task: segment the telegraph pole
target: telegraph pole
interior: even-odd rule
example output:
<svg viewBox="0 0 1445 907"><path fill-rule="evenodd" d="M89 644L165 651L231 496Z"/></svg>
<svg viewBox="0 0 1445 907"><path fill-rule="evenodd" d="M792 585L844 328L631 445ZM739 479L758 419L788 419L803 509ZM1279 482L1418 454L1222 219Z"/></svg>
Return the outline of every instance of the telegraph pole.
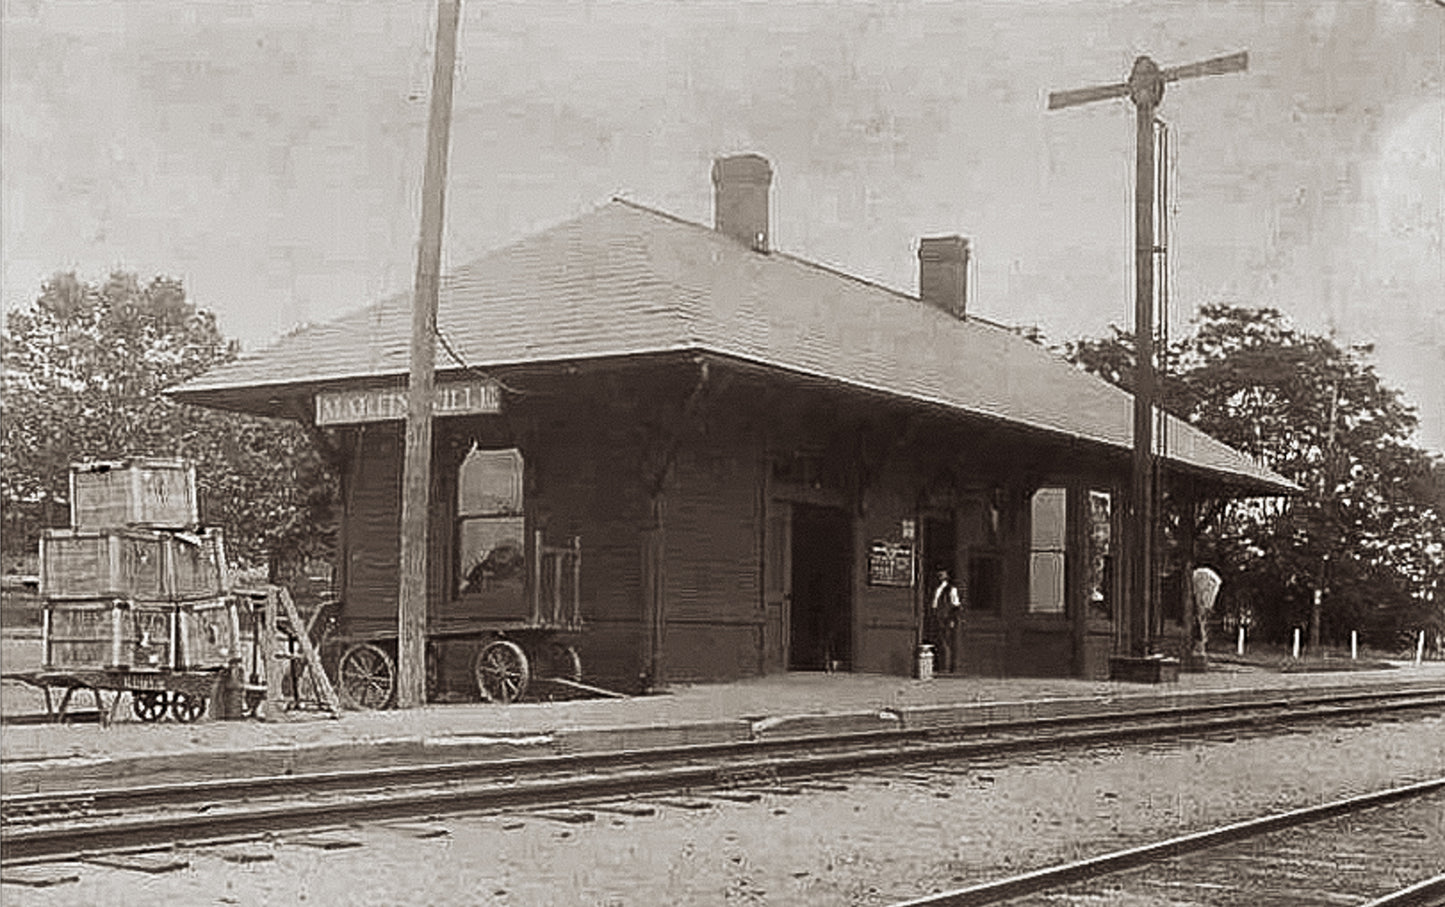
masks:
<svg viewBox="0 0 1445 907"><path fill-rule="evenodd" d="M1135 275L1135 329L1136 360L1134 393L1131 491L1124 543L1129 557L1129 586L1123 609L1128 655L1140 658L1148 653L1153 565L1154 489L1153 413L1155 392L1154 339L1154 261L1155 247L1154 132L1155 114L1167 82L1188 78L1241 71L1247 68L1247 51L1163 70L1148 56L1138 57L1126 82L1051 93L1047 102L1050 110L1126 96L1134 103L1136 114Z"/></svg>
<svg viewBox="0 0 1445 907"><path fill-rule="evenodd" d="M1333 515L1335 490L1334 485L1334 447L1340 384L1336 380L1331 382L1330 401L1326 438L1322 458L1320 482L1320 503L1322 515L1328 517ZM1321 645L1322 599L1328 576L1330 553L1328 549L1322 556L1317 573L1317 581L1313 593L1309 643L1312 656L1319 657ZM1323 537L1332 538L1333 525L1327 525Z"/></svg>
<svg viewBox="0 0 1445 907"><path fill-rule="evenodd" d="M422 208L413 300L401 515L398 621L397 708L410 708L425 704L425 659L428 600L428 539L436 322L457 29L461 0L439 0L435 56L422 193Z"/></svg>

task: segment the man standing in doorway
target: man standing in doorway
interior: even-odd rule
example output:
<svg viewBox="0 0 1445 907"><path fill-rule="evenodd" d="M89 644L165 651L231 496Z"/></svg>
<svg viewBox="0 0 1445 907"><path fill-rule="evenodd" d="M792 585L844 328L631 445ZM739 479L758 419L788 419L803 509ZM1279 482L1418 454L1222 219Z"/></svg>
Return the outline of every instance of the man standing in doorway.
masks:
<svg viewBox="0 0 1445 907"><path fill-rule="evenodd" d="M943 672L955 671L954 658L954 633L961 610L961 602L958 590L951 580L949 570L939 568L935 575L935 589L932 595L927 615L928 637L927 642L933 646L937 654L938 669Z"/></svg>

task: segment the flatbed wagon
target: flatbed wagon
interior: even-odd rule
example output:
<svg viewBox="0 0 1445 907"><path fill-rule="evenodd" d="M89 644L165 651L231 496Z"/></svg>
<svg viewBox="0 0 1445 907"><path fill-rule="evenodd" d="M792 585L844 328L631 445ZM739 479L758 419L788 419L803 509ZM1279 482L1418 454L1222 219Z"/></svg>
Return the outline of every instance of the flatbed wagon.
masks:
<svg viewBox="0 0 1445 907"><path fill-rule="evenodd" d="M541 530L533 533L524 570L518 572L509 590L502 582L481 613L445 612L429 616L426 638L426 672L428 699L434 699L460 659L464 659L476 694L486 702L513 703L540 682L581 688L582 664L574 639L583 630L578 590L581 566L581 543L575 536L565 545L545 545ZM394 705L397 686L397 631L394 620L387 627L349 615L344 602L333 604L313 625L319 625L319 647L342 703L350 708L379 709Z"/></svg>
<svg viewBox="0 0 1445 907"><path fill-rule="evenodd" d="M71 702L77 691L90 691L103 724L113 721L126 692L130 694L133 713L144 722L157 722L169 714L174 720L185 723L194 722L204 715L217 687L221 668L190 671L114 669L82 669L46 670L6 673L4 679L17 681L40 689L44 694L48 719L59 722L66 720ZM114 692L110 707L106 709L101 696L102 692ZM55 702L55 691L60 691L60 700Z"/></svg>

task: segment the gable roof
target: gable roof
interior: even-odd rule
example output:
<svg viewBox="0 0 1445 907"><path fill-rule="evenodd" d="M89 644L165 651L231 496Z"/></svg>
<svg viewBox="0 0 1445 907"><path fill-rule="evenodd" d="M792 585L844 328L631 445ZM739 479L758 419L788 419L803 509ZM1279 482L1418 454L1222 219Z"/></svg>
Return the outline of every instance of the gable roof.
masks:
<svg viewBox="0 0 1445 907"><path fill-rule="evenodd" d="M1132 396L1003 328L975 318L961 320L918 299L786 254L757 252L716 231L627 201L615 200L589 213L492 252L444 277L439 294L438 328L461 359L477 368L680 351L710 352L1116 448L1132 445ZM325 324L308 327L185 384L173 393L182 400L219 405L247 390L407 375L410 333L410 294L400 294ZM1258 491L1278 493L1296 490L1292 483L1189 425L1170 417L1168 459Z"/></svg>

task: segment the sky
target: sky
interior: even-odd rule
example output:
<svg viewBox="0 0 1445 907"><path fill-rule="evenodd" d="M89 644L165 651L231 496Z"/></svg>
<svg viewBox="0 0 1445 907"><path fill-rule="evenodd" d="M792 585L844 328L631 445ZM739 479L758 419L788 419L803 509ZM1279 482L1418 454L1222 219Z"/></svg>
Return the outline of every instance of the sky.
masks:
<svg viewBox="0 0 1445 907"><path fill-rule="evenodd" d="M1133 107L1124 99L1047 112L1048 91L1121 81L1141 53L1169 66L1248 49L1249 72L1171 83L1159 112L1172 128L1168 329L1177 336L1204 302L1277 307L1303 328L1374 346L1377 371L1418 409L1421 445L1445 453L1445 4L1437 0L1138 0L1010 0L1006 2L465 2L460 30L443 265L452 266L621 196L700 222L711 223L711 159L741 150L765 154L775 167L772 234L776 247L908 292L916 291L918 236L962 232L974 245L970 311L1003 324L1037 325L1053 343L1132 326ZM323 321L412 286L436 7L412 0L217 0L5 0L0 65L0 289L6 309L30 304L51 273L72 270L97 281L115 268L182 277L192 300L217 313L222 332L255 349L301 323Z"/></svg>

